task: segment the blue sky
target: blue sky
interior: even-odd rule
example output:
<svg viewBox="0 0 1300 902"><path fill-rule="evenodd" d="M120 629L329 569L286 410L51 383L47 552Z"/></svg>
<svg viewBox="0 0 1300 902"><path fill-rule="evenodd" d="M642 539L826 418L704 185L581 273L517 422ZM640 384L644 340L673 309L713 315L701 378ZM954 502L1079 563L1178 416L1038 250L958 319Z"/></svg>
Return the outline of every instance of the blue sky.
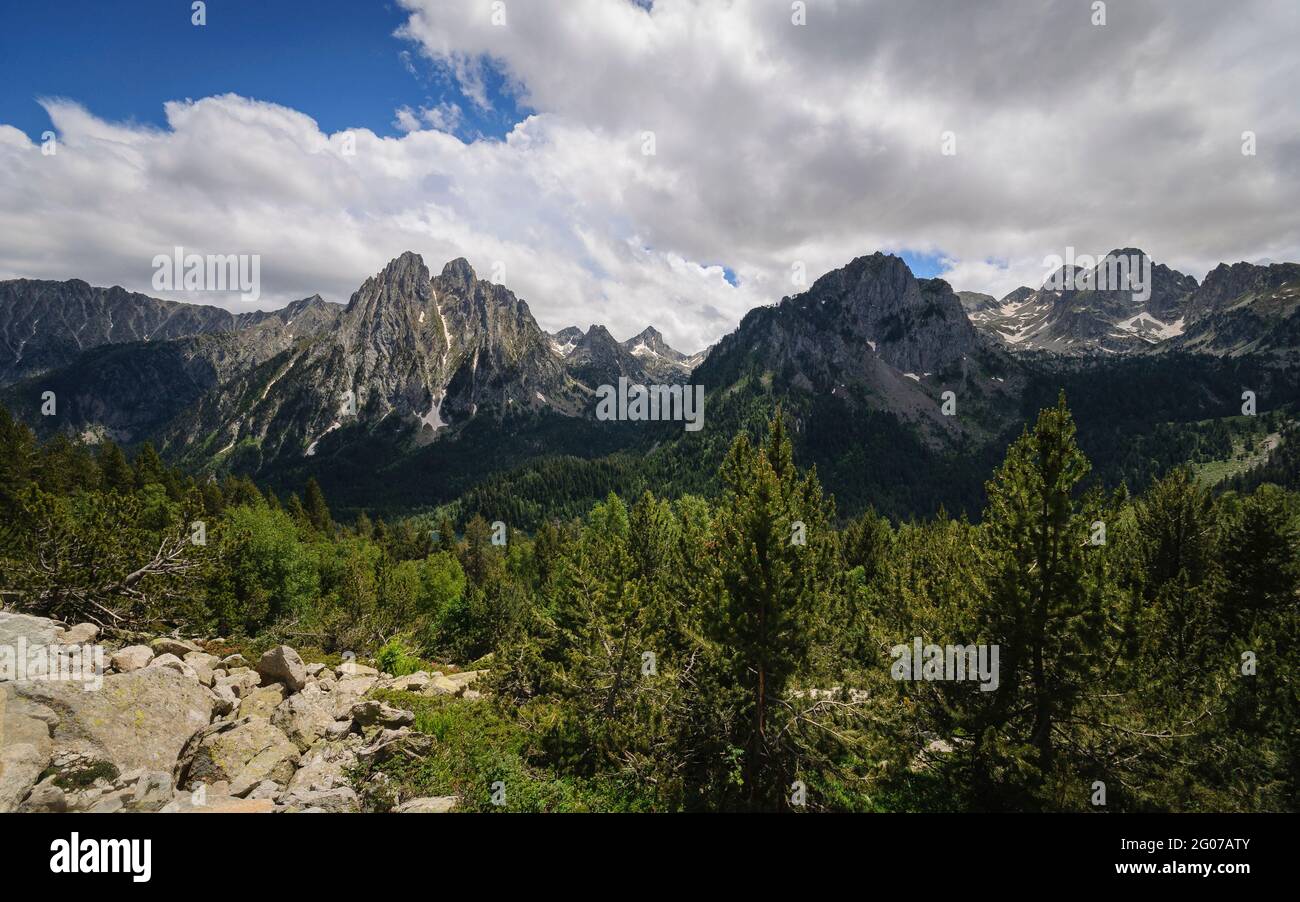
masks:
<svg viewBox="0 0 1300 902"><path fill-rule="evenodd" d="M313 0L311 4L272 0L209 0L205 27L192 26L189 0L88 0L13 2L0 13L0 121L20 128L36 141L51 122L36 97L68 97L104 120L165 125L163 103L231 92L288 106L314 117L326 133L363 126L382 136L400 133L393 125L395 109L458 103L464 115L459 137L501 137L526 114L502 88L500 75L491 72L487 84L492 110L484 111L466 100L455 83L408 42L392 35L407 17L395 3L378 0Z"/></svg>

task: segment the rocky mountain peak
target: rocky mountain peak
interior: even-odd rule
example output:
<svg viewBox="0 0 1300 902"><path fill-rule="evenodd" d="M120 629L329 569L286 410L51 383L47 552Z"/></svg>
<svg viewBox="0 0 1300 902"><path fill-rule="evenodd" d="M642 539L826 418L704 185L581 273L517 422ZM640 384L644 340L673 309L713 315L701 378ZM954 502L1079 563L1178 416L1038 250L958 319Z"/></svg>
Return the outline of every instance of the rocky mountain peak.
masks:
<svg viewBox="0 0 1300 902"><path fill-rule="evenodd" d="M648 326L629 341L636 342L644 342L648 344L665 344L664 339L661 333L653 326Z"/></svg>
<svg viewBox="0 0 1300 902"><path fill-rule="evenodd" d="M459 289L467 292L477 280L476 272L464 257L459 257L446 263L443 268L439 280L450 289Z"/></svg>

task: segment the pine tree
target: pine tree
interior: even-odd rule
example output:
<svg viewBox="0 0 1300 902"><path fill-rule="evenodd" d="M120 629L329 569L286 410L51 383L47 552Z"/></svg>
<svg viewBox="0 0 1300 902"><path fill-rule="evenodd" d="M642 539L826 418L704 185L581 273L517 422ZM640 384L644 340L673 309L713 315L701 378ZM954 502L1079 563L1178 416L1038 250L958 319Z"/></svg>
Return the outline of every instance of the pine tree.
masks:
<svg viewBox="0 0 1300 902"><path fill-rule="evenodd" d="M1251 623L1260 616L1296 604L1297 588L1300 584L1300 563L1297 559L1300 536L1296 524L1295 504L1277 486L1265 485L1237 503L1227 518L1225 528L1230 540L1223 544L1220 559L1226 584L1221 614L1228 635L1239 636L1249 631Z"/></svg>
<svg viewBox="0 0 1300 902"><path fill-rule="evenodd" d="M30 430L23 424L14 420L6 408L0 406L0 520L11 522L17 517L22 505L21 496L32 477L35 453L35 440Z"/></svg>
<svg viewBox="0 0 1300 902"><path fill-rule="evenodd" d="M285 510L294 524L305 533L313 530L313 525L306 509L296 492L290 494L289 498L285 505Z"/></svg>
<svg viewBox="0 0 1300 902"><path fill-rule="evenodd" d="M332 537L334 533L334 524L323 492L319 484L314 477L310 477L307 481L305 489L304 505L308 519L313 529L327 537Z"/></svg>
<svg viewBox="0 0 1300 902"><path fill-rule="evenodd" d="M1004 753L1021 758L1020 747L1033 749L1026 764L1037 773L1035 785L1051 779L1056 769L1057 729L1069 718L1085 685L1093 678L1100 664L1095 656L1102 643L1104 622L1101 593L1094 577L1094 563L1088 560L1090 520L1073 494L1090 467L1075 443L1075 426L1062 393L1056 407L1043 410L1032 432L1027 430L1009 449L1006 460L988 485L989 504L983 525L991 568L989 601L982 618L990 641L1000 646L1000 675L990 718L997 742L1005 739Z"/></svg>
<svg viewBox="0 0 1300 902"><path fill-rule="evenodd" d="M461 561L462 567L471 587L482 588L498 574L500 562L498 556L493 553L491 545L491 530L485 519L480 515L475 515L466 526Z"/></svg>
<svg viewBox="0 0 1300 902"><path fill-rule="evenodd" d="M456 533L454 524L445 513L440 518L437 529L438 536L437 541L437 550L450 553L454 553L457 549L456 544Z"/></svg>
<svg viewBox="0 0 1300 902"><path fill-rule="evenodd" d="M833 514L813 473L801 479L794 465L791 444L778 407L764 447L753 447L743 433L736 440L723 463L722 476L728 491L717 513L717 536L722 592L709 624L714 637L724 648L731 683L742 690L744 698L735 741L744 754L743 774L746 805L765 809L778 806L793 769L772 723L792 677L806 662L813 636L812 619L826 601L834 539L829 528Z"/></svg>
<svg viewBox="0 0 1300 902"><path fill-rule="evenodd" d="M358 513L355 523L355 532L359 537L367 539L373 539L375 534L374 525L364 510Z"/></svg>
<svg viewBox="0 0 1300 902"><path fill-rule="evenodd" d="M135 476L121 448L111 440L105 440L99 449L98 461L106 490L126 494L135 488Z"/></svg>

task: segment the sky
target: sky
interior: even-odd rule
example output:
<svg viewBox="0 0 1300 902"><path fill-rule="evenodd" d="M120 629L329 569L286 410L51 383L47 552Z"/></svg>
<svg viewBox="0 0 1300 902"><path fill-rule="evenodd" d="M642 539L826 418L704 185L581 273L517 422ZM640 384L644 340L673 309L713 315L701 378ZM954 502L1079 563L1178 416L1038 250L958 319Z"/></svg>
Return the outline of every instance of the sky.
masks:
<svg viewBox="0 0 1300 902"><path fill-rule="evenodd" d="M601 323L622 339L653 323L679 350L696 351L732 330L747 310L799 292L821 274L876 250L900 254L918 275L1000 296L1022 284L1041 285L1046 258L1132 247L1199 279L1219 262L1300 259L1300 105L1300 5L1291 0L1145 2L1074 0L653 0L210 0L198 26L189 0L138 0L117 4L79 1L4 5L0 13L0 278L73 278L237 310L272 307L316 293L341 302L401 251L415 250L435 272L456 256L523 297L545 329ZM255 304L230 293L155 291L153 259L180 246L189 254L258 254L262 286Z"/></svg>

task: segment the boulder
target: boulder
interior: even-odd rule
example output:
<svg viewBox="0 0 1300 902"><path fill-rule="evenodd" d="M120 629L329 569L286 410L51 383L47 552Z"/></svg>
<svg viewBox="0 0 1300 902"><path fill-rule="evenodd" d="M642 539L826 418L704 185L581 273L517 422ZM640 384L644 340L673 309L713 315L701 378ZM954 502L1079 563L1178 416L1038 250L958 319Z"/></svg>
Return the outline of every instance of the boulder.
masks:
<svg viewBox="0 0 1300 902"><path fill-rule="evenodd" d="M296 651L287 646L281 645L266 651L258 662L257 670L265 680L283 683L292 691L299 691L305 686L307 678L306 668Z"/></svg>
<svg viewBox="0 0 1300 902"><path fill-rule="evenodd" d="M239 700L229 685L222 684L207 689L213 701L214 714L220 717L228 716L239 707Z"/></svg>
<svg viewBox="0 0 1300 902"><path fill-rule="evenodd" d="M283 787L271 780L264 780L253 788L244 798L249 799L267 799L273 801L279 797L283 792Z"/></svg>
<svg viewBox="0 0 1300 902"><path fill-rule="evenodd" d="M149 667L131 672L105 676L101 690L89 693L76 684L61 682L26 682L7 685L10 691L22 704L39 706L51 714L50 736L54 754L68 754L111 767L114 775L138 769L171 773L189 737L212 720L212 702L203 686L168 667ZM6 730L0 745L11 742Z"/></svg>
<svg viewBox="0 0 1300 902"><path fill-rule="evenodd" d="M304 752L335 723L333 696L313 686L307 686L302 692L289 696L276 708L271 720L279 728Z"/></svg>
<svg viewBox="0 0 1300 902"><path fill-rule="evenodd" d="M53 747L50 725L47 718L39 715L32 703L12 696L12 684L2 684L0 688L0 814L15 811L35 785L50 759Z"/></svg>
<svg viewBox="0 0 1300 902"><path fill-rule="evenodd" d="M288 784L287 792L298 794L330 790L339 787L351 786L346 771L357 764L357 757L354 751L344 743L334 742L323 742L318 744L302 757L299 768Z"/></svg>
<svg viewBox="0 0 1300 902"><path fill-rule="evenodd" d="M458 687L468 687L487 675L488 670L472 670L448 675L444 678Z"/></svg>
<svg viewBox="0 0 1300 902"><path fill-rule="evenodd" d="M168 637L160 637L151 641L150 646L156 655L170 654L182 660L186 654L202 650L195 642Z"/></svg>
<svg viewBox="0 0 1300 902"><path fill-rule="evenodd" d="M149 647L142 645L134 645L119 650L110 656L110 665L117 673L127 673L146 667L154 657L154 653Z"/></svg>
<svg viewBox="0 0 1300 902"><path fill-rule="evenodd" d="M65 644L82 644L93 643L100 634L100 626L90 623L82 623L71 627L62 633L58 638L59 642Z"/></svg>
<svg viewBox="0 0 1300 902"><path fill-rule="evenodd" d="M276 683L271 685L255 689L245 695L241 698L237 716L242 719L253 716L270 719L286 696L286 689L280 684Z"/></svg>
<svg viewBox="0 0 1300 902"><path fill-rule="evenodd" d="M235 668L222 677L214 678L214 685L227 684L232 688L237 697L242 698L260 687L262 680L260 675L254 670L247 668Z"/></svg>
<svg viewBox="0 0 1300 902"><path fill-rule="evenodd" d="M223 795L208 798L201 803L196 802L188 793L180 793L161 811L169 813L272 813L275 808L274 803L268 798L234 798Z"/></svg>
<svg viewBox="0 0 1300 902"><path fill-rule="evenodd" d="M18 645L20 637L30 646L35 645L48 646L56 643L60 627L51 619L3 611L0 611L0 644L12 647Z"/></svg>
<svg viewBox="0 0 1300 902"><path fill-rule="evenodd" d="M183 657L183 662L193 668L199 681L205 685L212 686L214 679L214 670L219 662L217 656L201 652L191 652Z"/></svg>
<svg viewBox="0 0 1300 902"><path fill-rule="evenodd" d="M432 678L420 694L428 696L455 696L461 693L463 686L453 681L448 677L439 675Z"/></svg>
<svg viewBox="0 0 1300 902"><path fill-rule="evenodd" d="M18 809L22 812L49 813L62 813L68 811L69 807L68 800L65 792L52 782L43 782L32 790L30 794Z"/></svg>
<svg viewBox="0 0 1300 902"><path fill-rule="evenodd" d="M130 798L125 804L132 811L150 812L159 811L172 800L174 793L171 773L149 772L136 782Z"/></svg>
<svg viewBox="0 0 1300 902"><path fill-rule="evenodd" d="M403 676L393 678L392 680L384 681L386 685L382 687L397 691L420 692L432 681L433 677L427 671L417 671L417 672Z"/></svg>
<svg viewBox="0 0 1300 902"><path fill-rule="evenodd" d="M220 663L222 667L228 670L233 670L237 668L249 667L248 663L242 654L236 653L221 659Z"/></svg>
<svg viewBox="0 0 1300 902"><path fill-rule="evenodd" d="M180 782L181 788L194 789L199 784L212 784L229 781L229 794L238 797L245 795L265 779L287 784L293 774L299 759L299 750L281 731L264 718L248 717L235 721L219 722L195 735L187 746Z"/></svg>
<svg viewBox="0 0 1300 902"><path fill-rule="evenodd" d="M199 679L197 672L189 665L171 653L164 653L153 659L145 669L166 668L181 674L197 683Z"/></svg>
<svg viewBox="0 0 1300 902"><path fill-rule="evenodd" d="M348 717L354 704L362 699L374 686L379 678L373 676L358 676L343 679L329 687L328 691L334 707L334 715L336 719Z"/></svg>
<svg viewBox="0 0 1300 902"><path fill-rule="evenodd" d="M371 699L359 702L352 707L350 714L355 726L362 728L377 725L387 728L395 728L412 725L415 719L413 712L396 708L377 700Z"/></svg>

